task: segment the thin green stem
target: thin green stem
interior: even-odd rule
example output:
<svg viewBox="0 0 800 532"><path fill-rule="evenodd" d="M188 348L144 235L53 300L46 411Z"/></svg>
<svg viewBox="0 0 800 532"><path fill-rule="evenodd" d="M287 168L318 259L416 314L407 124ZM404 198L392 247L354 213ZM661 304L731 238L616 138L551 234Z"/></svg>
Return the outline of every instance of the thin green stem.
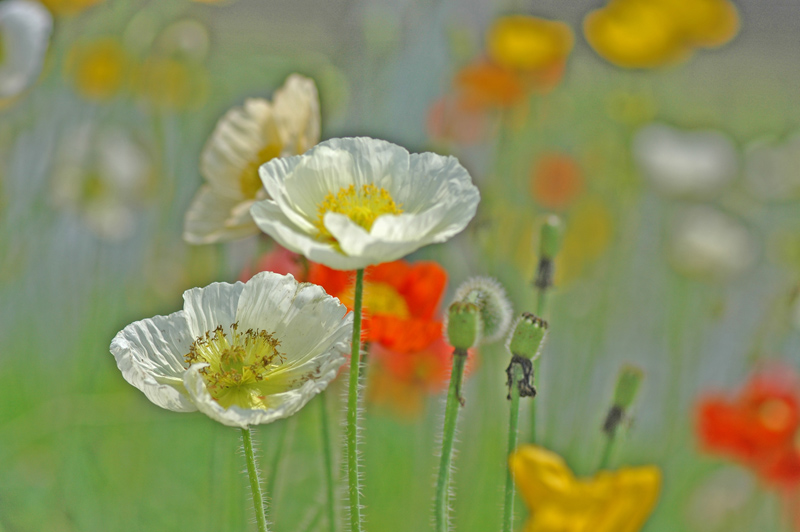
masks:
<svg viewBox="0 0 800 532"><path fill-rule="evenodd" d="M536 315L543 319L547 306L547 288L537 288L537 306ZM537 439L537 402L532 400L530 408L531 409L530 428L530 443L536 443ZM533 361L533 376L532 381L534 388L538 389L538 378L540 371L540 357Z"/></svg>
<svg viewBox="0 0 800 532"><path fill-rule="evenodd" d="M350 518L352 532L361 532L362 528L361 523L360 489L358 445L358 433L359 381L361 341L361 321L364 269L358 269L356 275L354 302L354 321L350 367L349 373L347 423L346 428Z"/></svg>
<svg viewBox="0 0 800 532"><path fill-rule="evenodd" d="M449 388L446 403L440 464L437 481L434 513L436 532L447 532L449 528L449 515L450 481L456 423L461 402L461 387L467 354L466 350L455 349L453 356L453 363Z"/></svg>
<svg viewBox="0 0 800 532"><path fill-rule="evenodd" d="M322 392L318 402L320 406L320 418L326 488L326 492L329 527L330 532L337 532L336 506L333 455L330 427L329 425L328 402L327 393Z"/></svg>
<svg viewBox="0 0 800 532"><path fill-rule="evenodd" d="M252 496L258 530L260 532L268 532L264 507L264 502L260 482L258 475L258 471L252 444L252 434L250 428L242 428L241 430L243 445L251 488L252 492Z"/></svg>
<svg viewBox="0 0 800 532"><path fill-rule="evenodd" d="M518 363L512 363L511 371L512 371L509 391L510 397L510 414L509 419L508 442L506 457L508 457L516 450L518 443L519 406L520 398L518 383L523 377L523 372ZM503 532L511 532L513 528L514 515L515 493L511 469L506 464L505 504L504 502L503 528Z"/></svg>
<svg viewBox="0 0 800 532"><path fill-rule="evenodd" d="M614 430L610 433L607 436L603 451L598 468L598 470L602 470L607 469L609 464L615 441L616 441L616 430Z"/></svg>

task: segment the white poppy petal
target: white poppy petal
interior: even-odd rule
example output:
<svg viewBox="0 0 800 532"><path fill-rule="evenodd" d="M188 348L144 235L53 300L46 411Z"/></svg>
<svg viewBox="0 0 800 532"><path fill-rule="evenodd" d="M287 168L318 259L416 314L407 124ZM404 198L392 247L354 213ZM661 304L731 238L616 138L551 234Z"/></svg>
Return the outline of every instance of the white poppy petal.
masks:
<svg viewBox="0 0 800 532"><path fill-rule="evenodd" d="M40 72L52 29L52 15L38 2L23 0L7 0L0 3L0 37L2 41L3 54L0 63L0 99L12 98L33 84Z"/></svg>
<svg viewBox="0 0 800 532"><path fill-rule="evenodd" d="M320 132L320 112L318 91L313 80L297 74L292 74L287 79L282 88L276 91L274 98L274 111L277 124L284 137L285 153L290 155L303 153L319 142Z"/></svg>
<svg viewBox="0 0 800 532"><path fill-rule="evenodd" d="M192 244L208 244L247 237L258 233L258 228L249 215L249 208L253 202L234 199L221 195L212 187L205 185L199 190L186 213L185 218L183 239ZM238 213L245 212L245 217Z"/></svg>
<svg viewBox="0 0 800 532"><path fill-rule="evenodd" d="M240 281L233 284L217 282L202 288L195 288L185 291L183 295L184 303L184 311L189 328L193 340L208 332L212 331L219 326L226 328L236 322L236 311L240 295L246 285Z"/></svg>
<svg viewBox="0 0 800 532"><path fill-rule="evenodd" d="M143 392L150 401L163 408L180 412L186 412L196 410L190 399L173 385L164 384L164 382L181 382L184 369L183 355L187 353L193 340L183 311L179 311L167 316L158 316L132 323L119 332L112 341L110 349L125 380Z"/></svg>

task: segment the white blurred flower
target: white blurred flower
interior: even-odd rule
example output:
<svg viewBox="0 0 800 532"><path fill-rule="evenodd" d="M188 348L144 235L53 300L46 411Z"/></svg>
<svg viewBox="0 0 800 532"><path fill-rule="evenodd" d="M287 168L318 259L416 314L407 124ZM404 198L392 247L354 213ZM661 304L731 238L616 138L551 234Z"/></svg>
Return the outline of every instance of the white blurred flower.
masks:
<svg viewBox="0 0 800 532"><path fill-rule="evenodd" d="M756 487L752 476L742 469L734 468L724 468L710 474L695 487L685 509L685 517L692 530L700 532L710 532L720 530L729 530L730 521L756 493Z"/></svg>
<svg viewBox="0 0 800 532"><path fill-rule="evenodd" d="M345 316L347 308L317 285L299 283L290 275L283 276L272 272L261 272L245 283L214 283L204 288L195 288L184 292L184 309L167 316L157 316L130 324L114 337L110 348L125 379L160 407L177 412L200 411L222 424L239 427L267 423L292 415L329 384L344 361L352 331L352 314Z"/></svg>
<svg viewBox="0 0 800 532"><path fill-rule="evenodd" d="M706 206L694 206L681 213L674 221L669 242L669 250L675 267L680 271L687 274L702 277L719 277L728 278L743 273L753 265L757 256L757 247L754 237L746 227L733 217Z"/></svg>
<svg viewBox="0 0 800 532"><path fill-rule="evenodd" d="M780 143L772 143L764 141L755 143L748 148L745 154L745 185L752 194L762 200L787 200L796 199L800 190L800 133Z"/></svg>
<svg viewBox="0 0 800 532"><path fill-rule="evenodd" d="M443 242L463 230L475 214L480 196L469 175L456 159L431 153L411 154L403 148L385 141L368 138L340 138L323 142L303 155L273 160L260 167L260 175L270 198L257 202L252 206L252 215L259 227L287 249L304 255L310 260L340 270L351 270L398 259L425 245Z"/></svg>
<svg viewBox="0 0 800 532"><path fill-rule="evenodd" d="M738 155L733 142L723 133L715 131L684 131L662 124L651 124L638 131L633 140L633 156L645 177L663 193L678 196L707 196L712 195L734 180L738 172Z"/></svg>
<svg viewBox="0 0 800 532"><path fill-rule="evenodd" d="M264 99L247 99L243 107L232 108L218 122L201 155L200 171L206 182L197 193L185 216L184 239L192 244L206 244L246 237L259 232L251 217L249 208L256 201L267 197L258 174L259 165L275 158L301 154L319 141L320 129L320 115L317 89L313 81L295 73L289 77L281 88L276 91L272 103Z"/></svg>
<svg viewBox="0 0 800 532"><path fill-rule="evenodd" d="M91 125L83 125L70 130L61 141L56 157L52 176L51 199L56 207L79 217L84 224L101 238L112 240L124 239L133 233L137 211L144 199L153 175L152 161L147 151L124 130L113 127L99 129Z"/></svg>
<svg viewBox="0 0 800 532"><path fill-rule="evenodd" d="M0 3L0 101L14 97L34 83L40 72L52 29L52 17L47 9L37 2L26 0L7 0Z"/></svg>

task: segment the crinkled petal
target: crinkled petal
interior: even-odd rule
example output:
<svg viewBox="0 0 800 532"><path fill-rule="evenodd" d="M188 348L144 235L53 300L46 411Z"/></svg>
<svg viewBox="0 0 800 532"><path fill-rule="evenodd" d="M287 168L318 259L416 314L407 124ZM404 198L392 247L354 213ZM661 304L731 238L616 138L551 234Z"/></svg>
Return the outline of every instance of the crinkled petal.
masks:
<svg viewBox="0 0 800 532"><path fill-rule="evenodd" d="M202 288L193 288L184 292L184 310L192 341L208 332L213 331L216 327L221 326L226 329L236 321L236 309L245 284L239 281L233 284L216 282Z"/></svg>
<svg viewBox="0 0 800 532"><path fill-rule="evenodd" d="M253 201L234 198L219 194L212 186L205 185L199 190L186 213L183 237L186 241L192 244L208 244L247 237L258 233L258 228L249 213L249 208Z"/></svg>
<svg viewBox="0 0 800 532"><path fill-rule="evenodd" d="M320 132L320 112L318 91L313 80L297 74L293 74L287 78L283 86L275 92L273 108L276 122L283 138L284 153L290 155L303 153L319 142Z"/></svg>
<svg viewBox="0 0 800 532"><path fill-rule="evenodd" d="M263 232L269 235L281 245L291 251L302 254L311 261L323 264L338 270L354 270L363 268L373 263L371 260L356 256L350 257L336 250L331 244L317 240L300 229L288 219L274 202L269 200L257 202L251 207L251 213L255 222Z"/></svg>
<svg viewBox="0 0 800 532"><path fill-rule="evenodd" d="M259 329L274 335L280 342L279 351L285 355L285 360L276 373L304 363L328 351L334 343L345 341L352 330L352 316L345 316L347 309L336 299L328 295L321 287L308 283L299 283L290 275L282 275L271 272L261 272L248 281L240 297L236 317L242 330Z"/></svg>
<svg viewBox="0 0 800 532"><path fill-rule="evenodd" d="M187 412L197 410L189 399L174 386L180 386L184 369L183 355L187 353L193 339L184 311L179 311L167 316L158 316L132 323L119 332L112 341L110 349L125 380L143 392L151 402L163 408L180 412Z"/></svg>

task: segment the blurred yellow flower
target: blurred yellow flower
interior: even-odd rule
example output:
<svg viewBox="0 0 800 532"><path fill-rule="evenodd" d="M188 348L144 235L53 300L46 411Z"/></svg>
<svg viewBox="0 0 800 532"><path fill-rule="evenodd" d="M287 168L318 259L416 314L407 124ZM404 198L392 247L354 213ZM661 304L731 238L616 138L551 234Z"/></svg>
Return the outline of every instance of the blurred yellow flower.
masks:
<svg viewBox="0 0 800 532"><path fill-rule="evenodd" d="M54 15L72 15L105 1L106 0L40 0Z"/></svg>
<svg viewBox="0 0 800 532"><path fill-rule="evenodd" d="M182 110L196 108L205 101L208 91L209 79L205 68L201 63L187 61L173 57L154 55L145 60L137 70L135 83L138 93L156 107L164 109Z"/></svg>
<svg viewBox="0 0 800 532"><path fill-rule="evenodd" d="M119 42L112 37L102 37L89 41L82 41L73 45L69 52L65 65L65 75L72 80L76 90L81 96L91 100L108 100L119 92L127 80L130 64L129 56Z"/></svg>
<svg viewBox="0 0 800 532"><path fill-rule="evenodd" d="M565 23L521 15L499 17L493 24L487 35L487 49L490 59L500 66L521 71L533 71L549 67L556 63L565 61L573 46L573 35L571 29Z"/></svg>
<svg viewBox="0 0 800 532"><path fill-rule="evenodd" d="M611 0L606 6L588 14L584 21L584 31L587 40L599 55L618 66L632 68L647 68L660 66L689 57L696 47L714 47L724 44L734 37L739 27L738 14L735 7L727 0Z"/></svg>
<svg viewBox="0 0 800 532"><path fill-rule="evenodd" d="M558 258L558 265L556 269L556 280L558 284L566 283L582 275L586 265L603 254L611 242L614 230L612 213L601 199L591 197L579 202L570 213L568 217L562 250Z"/></svg>
<svg viewBox="0 0 800 532"><path fill-rule="evenodd" d="M637 532L643 526L656 504L661 487L661 472L656 466L626 467L616 471L600 471L590 479L577 479L559 456L542 448L528 445L520 448L508 458L517 487L531 512L531 517L525 527L525 532Z"/></svg>

